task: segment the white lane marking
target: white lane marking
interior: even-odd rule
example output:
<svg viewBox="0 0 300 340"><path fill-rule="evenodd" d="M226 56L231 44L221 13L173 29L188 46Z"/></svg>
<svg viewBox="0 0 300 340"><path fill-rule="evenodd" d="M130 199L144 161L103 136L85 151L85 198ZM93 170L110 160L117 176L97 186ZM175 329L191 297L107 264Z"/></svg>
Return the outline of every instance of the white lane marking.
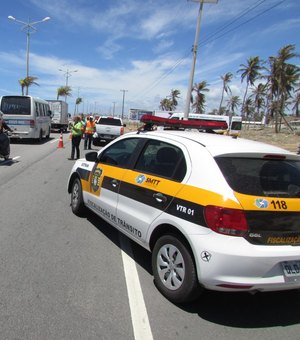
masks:
<svg viewBox="0 0 300 340"><path fill-rule="evenodd" d="M153 340L151 329L145 304L139 279L135 262L134 263L132 249L130 245L130 241L123 235L119 234L123 264L127 288L133 328L134 334L134 338L137 340L143 339L144 340Z"/></svg>
<svg viewBox="0 0 300 340"><path fill-rule="evenodd" d="M53 140L49 143L51 144L59 141L59 139L54 139L56 140Z"/></svg>

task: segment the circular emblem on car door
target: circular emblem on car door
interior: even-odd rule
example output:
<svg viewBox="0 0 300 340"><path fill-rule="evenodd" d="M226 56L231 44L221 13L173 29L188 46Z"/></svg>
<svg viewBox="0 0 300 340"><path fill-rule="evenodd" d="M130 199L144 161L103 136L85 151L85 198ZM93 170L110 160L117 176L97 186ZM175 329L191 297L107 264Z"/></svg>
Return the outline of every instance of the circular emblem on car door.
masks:
<svg viewBox="0 0 300 340"><path fill-rule="evenodd" d="M92 178L91 185L93 191L96 192L98 189L99 191L100 183L100 178L102 174L102 169L98 168L94 171Z"/></svg>

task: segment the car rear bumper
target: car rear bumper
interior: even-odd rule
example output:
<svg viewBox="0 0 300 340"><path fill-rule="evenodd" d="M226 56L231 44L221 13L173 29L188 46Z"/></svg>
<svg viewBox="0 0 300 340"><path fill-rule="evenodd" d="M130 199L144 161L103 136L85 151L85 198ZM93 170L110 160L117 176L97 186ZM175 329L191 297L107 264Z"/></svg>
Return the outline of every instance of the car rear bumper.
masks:
<svg viewBox="0 0 300 340"><path fill-rule="evenodd" d="M230 237L219 235L213 233L209 235L202 235L198 237L192 236L195 241L192 246L195 250L195 257L197 265L198 278L201 285L208 289L223 291L276 291L300 288L300 273L295 272L292 276L285 276L283 268L283 262L292 263L297 260L300 265L300 246L255 246L249 243L245 239L238 237Z"/></svg>

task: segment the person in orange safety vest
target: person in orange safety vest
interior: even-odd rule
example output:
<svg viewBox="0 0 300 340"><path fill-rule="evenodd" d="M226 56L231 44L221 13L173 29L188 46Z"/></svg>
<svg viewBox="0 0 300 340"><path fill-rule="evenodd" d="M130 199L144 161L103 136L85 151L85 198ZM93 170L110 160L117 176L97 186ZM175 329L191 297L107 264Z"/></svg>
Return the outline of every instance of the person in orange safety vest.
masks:
<svg viewBox="0 0 300 340"><path fill-rule="evenodd" d="M96 131L96 128L95 123L93 119L93 116L90 116L86 123L85 130L84 134L85 133L84 147L85 151L87 149L91 150L91 147L93 135Z"/></svg>

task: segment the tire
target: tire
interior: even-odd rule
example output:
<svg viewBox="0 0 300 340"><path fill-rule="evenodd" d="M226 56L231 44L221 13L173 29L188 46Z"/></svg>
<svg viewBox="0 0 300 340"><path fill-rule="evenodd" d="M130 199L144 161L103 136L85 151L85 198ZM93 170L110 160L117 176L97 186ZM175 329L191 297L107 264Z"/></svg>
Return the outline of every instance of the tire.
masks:
<svg viewBox="0 0 300 340"><path fill-rule="evenodd" d="M42 130L40 130L38 139L37 140L38 143L41 143L43 139L43 134Z"/></svg>
<svg viewBox="0 0 300 340"><path fill-rule="evenodd" d="M196 299L201 292L201 289L198 282L196 270L192 255L185 241L179 237L171 234L169 235L165 235L158 239L154 247L152 254L152 268L154 277L154 281L159 291L169 300L174 303L181 303L190 301Z"/></svg>
<svg viewBox="0 0 300 340"><path fill-rule="evenodd" d="M82 189L81 182L79 178L76 178L73 183L72 185L71 196L71 205L72 211L75 215L79 216L83 216L86 210L83 200Z"/></svg>
<svg viewBox="0 0 300 340"><path fill-rule="evenodd" d="M50 137L51 129L50 127L46 136L46 139L49 139Z"/></svg>

